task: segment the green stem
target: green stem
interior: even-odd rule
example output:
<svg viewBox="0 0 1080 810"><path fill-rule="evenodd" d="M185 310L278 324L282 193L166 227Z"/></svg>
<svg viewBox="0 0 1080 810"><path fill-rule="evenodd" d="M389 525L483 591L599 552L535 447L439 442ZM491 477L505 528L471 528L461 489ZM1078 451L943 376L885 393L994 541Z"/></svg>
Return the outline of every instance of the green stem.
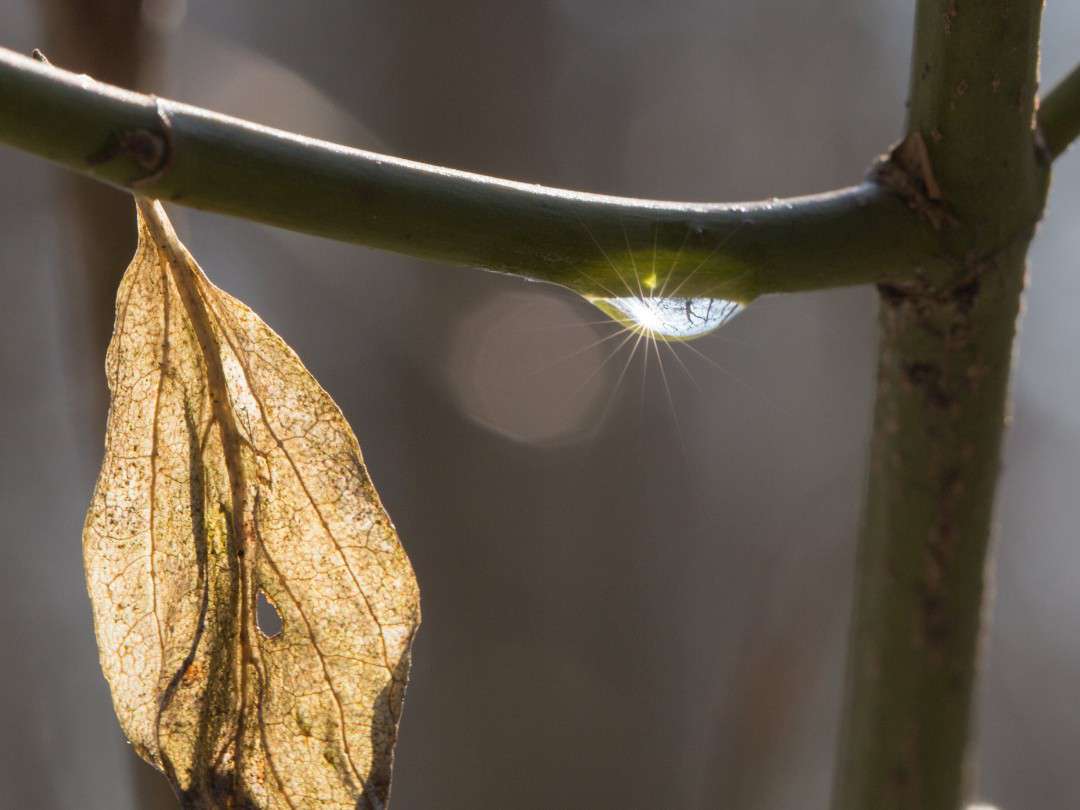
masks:
<svg viewBox="0 0 1080 810"><path fill-rule="evenodd" d="M1042 0L918 1L908 131L927 161L923 180L937 187L950 220L942 232L943 253L951 258L954 274L945 284L913 279L908 283L882 285L878 390L868 485L858 554L851 645L833 810L958 810L966 794L965 769L983 604L984 573L1007 402L1010 358L1024 276L1027 244L1043 208L1048 178L1032 126Z"/></svg>
<svg viewBox="0 0 1080 810"><path fill-rule="evenodd" d="M601 295L637 288L633 272L657 266L659 283L688 296L710 295L746 301L764 293L815 289L903 278L917 265L930 274L942 268L935 258L937 243L898 196L872 182L832 193L797 199L746 204L669 203L587 194L506 181L365 152L267 128L184 105L124 91L0 49L0 140L98 179L152 197L300 231L457 264L478 266L563 284L586 294Z"/></svg>
<svg viewBox="0 0 1080 810"><path fill-rule="evenodd" d="M1072 141L1080 135L1080 64L1039 103L1038 123L1048 152L1051 158L1055 158L1064 152Z"/></svg>
<svg viewBox="0 0 1080 810"><path fill-rule="evenodd" d="M502 180L371 153L271 129L190 106L125 91L0 49L0 141L46 158L93 178L156 198L299 231L461 265L477 266L562 284L585 294L602 296L637 289L634 273L657 266L657 283L687 296L715 296L747 301L759 295L903 279L917 266L925 278L940 278L945 271L935 239L899 197L874 182L811 197L740 204L662 202L576 192ZM1055 155L1076 135L1076 73L1046 100L1043 129Z"/></svg>

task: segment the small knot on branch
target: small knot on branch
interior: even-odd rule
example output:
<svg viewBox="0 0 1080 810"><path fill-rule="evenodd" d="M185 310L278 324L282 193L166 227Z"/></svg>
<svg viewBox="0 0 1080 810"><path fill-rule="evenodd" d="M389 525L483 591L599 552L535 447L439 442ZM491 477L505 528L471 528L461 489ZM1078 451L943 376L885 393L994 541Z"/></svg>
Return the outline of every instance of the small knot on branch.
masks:
<svg viewBox="0 0 1080 810"><path fill-rule="evenodd" d="M156 180L165 172L171 160L171 126L169 118L160 100L155 98L157 114L161 130L137 128L112 134L100 149L86 157L87 164L92 167L106 163L119 157L125 157L134 161L145 173L131 180L130 184L136 188Z"/></svg>
<svg viewBox="0 0 1080 810"><path fill-rule="evenodd" d="M958 221L949 211L941 188L934 174L925 140L919 131L913 131L894 147L886 158L881 160L870 170L870 179L888 188L897 194L922 218L928 221L935 230L941 230L945 227L957 225ZM935 131L935 139L940 139L940 134Z"/></svg>

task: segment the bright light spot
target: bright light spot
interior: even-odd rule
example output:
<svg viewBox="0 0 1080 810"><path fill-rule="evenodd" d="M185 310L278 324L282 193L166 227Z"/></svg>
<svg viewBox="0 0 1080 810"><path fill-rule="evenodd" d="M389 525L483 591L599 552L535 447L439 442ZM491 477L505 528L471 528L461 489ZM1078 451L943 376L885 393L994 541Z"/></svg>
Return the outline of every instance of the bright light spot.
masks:
<svg viewBox="0 0 1080 810"><path fill-rule="evenodd" d="M608 315L629 328L658 338L680 340L692 339L709 333L721 326L743 310L743 305L733 301L708 298L679 298L627 296L591 299L592 303Z"/></svg>
<svg viewBox="0 0 1080 810"><path fill-rule="evenodd" d="M664 327L664 323L657 309L651 305L651 299L631 298L627 299L619 299L628 315L634 320L637 325L650 332L661 332Z"/></svg>

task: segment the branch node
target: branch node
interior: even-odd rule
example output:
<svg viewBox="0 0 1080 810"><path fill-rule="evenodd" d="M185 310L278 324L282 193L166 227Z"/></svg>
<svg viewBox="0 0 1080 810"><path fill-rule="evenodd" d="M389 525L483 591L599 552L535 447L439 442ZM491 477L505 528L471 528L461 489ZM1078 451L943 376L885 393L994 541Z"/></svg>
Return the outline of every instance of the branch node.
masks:
<svg viewBox="0 0 1080 810"><path fill-rule="evenodd" d="M149 150L146 154L147 158L152 158L152 162L139 164L149 171L147 175L132 182L132 186L136 188L157 181L170 166L173 152L172 145L172 125L163 100L155 96L150 96L154 102L161 133L144 130L146 134L151 136L151 142L147 143Z"/></svg>
<svg viewBox="0 0 1080 810"><path fill-rule="evenodd" d="M134 161L146 173L128 181L131 187L135 189L158 180L169 166L172 154L171 141L171 123L160 99L154 98L160 127L160 131L141 127L112 133L101 148L85 157L85 162L90 167L95 167L121 157L127 157Z"/></svg>
<svg viewBox="0 0 1080 810"><path fill-rule="evenodd" d="M893 191L899 196L922 218L928 221L935 230L957 225L958 221L949 211L941 188L935 177L925 141L920 132L912 131L891 150L887 158L882 159L871 169L870 178ZM934 129L935 140L941 140L941 134Z"/></svg>

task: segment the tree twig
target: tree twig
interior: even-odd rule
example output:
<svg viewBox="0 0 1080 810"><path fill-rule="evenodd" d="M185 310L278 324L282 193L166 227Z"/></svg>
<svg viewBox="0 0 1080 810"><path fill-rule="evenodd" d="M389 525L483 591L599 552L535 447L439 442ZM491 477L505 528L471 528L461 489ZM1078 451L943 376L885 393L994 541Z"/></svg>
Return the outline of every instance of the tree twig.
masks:
<svg viewBox="0 0 1080 810"><path fill-rule="evenodd" d="M589 295L623 292L634 268L653 265L671 277L657 280L685 296L708 295L746 301L764 293L815 289L908 277L915 265L928 275L940 270L936 238L894 192L873 182L818 196L744 204L710 204L658 202L582 193L507 181L366 152L255 125L182 104L124 91L0 49L0 140L93 177L156 198L327 237L457 264L483 267L563 284Z"/></svg>
<svg viewBox="0 0 1080 810"><path fill-rule="evenodd" d="M1080 134L1080 65L1078 65L1041 101L1038 114L1038 124L1049 156L1053 159L1061 155Z"/></svg>

